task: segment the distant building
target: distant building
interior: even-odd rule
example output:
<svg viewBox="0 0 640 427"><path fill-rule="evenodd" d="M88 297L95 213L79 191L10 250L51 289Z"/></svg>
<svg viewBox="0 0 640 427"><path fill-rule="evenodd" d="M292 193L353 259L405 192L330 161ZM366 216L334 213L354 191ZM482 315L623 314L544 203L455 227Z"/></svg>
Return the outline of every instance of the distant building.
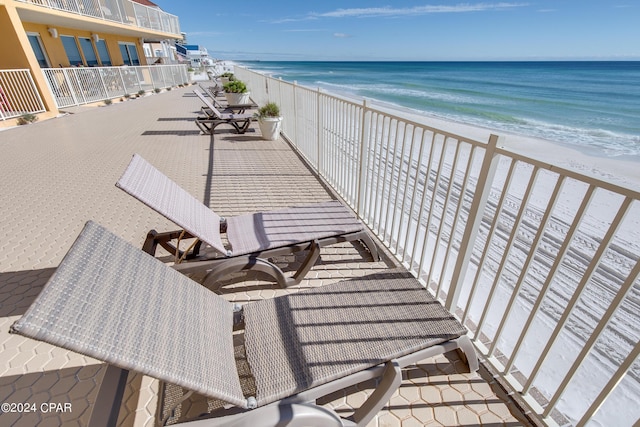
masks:
<svg viewBox="0 0 640 427"><path fill-rule="evenodd" d="M211 66L216 62L213 58L209 57L207 49L198 45L176 43L176 52L180 61L189 63L192 68L197 68Z"/></svg>
<svg viewBox="0 0 640 427"><path fill-rule="evenodd" d="M93 1L67 0L0 0L0 36L3 41L0 45L0 70L29 69L48 112L57 113L57 107L42 69L80 66L87 67L99 66L104 67L128 65L132 66L159 63L175 63L177 58L173 46L176 40L182 40L178 17L165 12L156 4L147 0L97 0Z"/></svg>

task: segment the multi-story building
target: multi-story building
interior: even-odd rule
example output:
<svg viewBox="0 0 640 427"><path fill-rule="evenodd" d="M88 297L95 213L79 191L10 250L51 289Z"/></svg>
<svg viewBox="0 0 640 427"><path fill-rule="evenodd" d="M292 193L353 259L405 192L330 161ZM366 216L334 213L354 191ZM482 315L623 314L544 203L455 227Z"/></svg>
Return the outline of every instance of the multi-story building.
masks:
<svg viewBox="0 0 640 427"><path fill-rule="evenodd" d="M166 53L159 49L145 51L144 43L160 45L182 39L178 17L163 11L155 4L147 0L0 0L0 36L4 42L0 44L0 70L29 72L33 86L42 100L42 108L31 112L56 115L63 106L86 103L117 96L133 90L135 86L127 87L127 80L114 67L172 63L162 58ZM7 93L15 89L15 76L0 75L0 113L12 110L28 112L29 108L15 106L19 101L16 93ZM83 76L62 71L83 66ZM153 88L152 73L147 72L147 83ZM99 72L87 67L101 67ZM138 79L146 77L136 71ZM95 91L104 86L99 95ZM138 82L137 86L146 89Z"/></svg>

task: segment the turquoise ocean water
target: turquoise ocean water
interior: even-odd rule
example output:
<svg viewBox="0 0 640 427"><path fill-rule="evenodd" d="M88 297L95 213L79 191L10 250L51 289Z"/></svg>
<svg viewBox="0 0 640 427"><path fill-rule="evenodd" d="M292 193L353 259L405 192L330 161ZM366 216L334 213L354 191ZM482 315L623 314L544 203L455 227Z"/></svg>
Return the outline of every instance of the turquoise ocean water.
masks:
<svg viewBox="0 0 640 427"><path fill-rule="evenodd" d="M575 145L607 156L640 155L640 62L297 62L247 61L240 63L248 68L314 88L319 87L331 92L371 98L441 118L511 133Z"/></svg>

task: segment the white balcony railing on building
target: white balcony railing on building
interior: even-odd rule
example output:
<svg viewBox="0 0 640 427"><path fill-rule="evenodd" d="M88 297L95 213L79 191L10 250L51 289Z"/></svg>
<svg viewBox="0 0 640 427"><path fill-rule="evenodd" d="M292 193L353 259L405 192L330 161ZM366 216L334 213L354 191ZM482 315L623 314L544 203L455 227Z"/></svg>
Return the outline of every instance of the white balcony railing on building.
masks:
<svg viewBox="0 0 640 427"><path fill-rule="evenodd" d="M640 392L640 278L640 193L500 148L500 137L492 136L488 143L467 139L376 108L368 104L331 95L236 67L235 74L249 86L256 103L275 102L282 108L284 135L317 172L357 213L401 263L421 279L470 330L480 354L528 409L547 425L584 425L593 420L597 425L632 425L639 417L636 400Z"/></svg>
<svg viewBox="0 0 640 427"><path fill-rule="evenodd" d="M147 6L128 0L20 0L20 1L67 12L139 27L173 34L180 36L179 20L177 16L165 12L159 9Z"/></svg>
<svg viewBox="0 0 640 427"><path fill-rule="evenodd" d="M42 69L52 93L59 108L85 104L134 94L142 90L146 92L157 88L161 89L190 82L186 65L153 65L146 66L106 67L52 68Z"/></svg>
<svg viewBox="0 0 640 427"><path fill-rule="evenodd" d="M0 70L0 120L4 120L19 117L25 114L32 114L44 112L45 108L31 75L29 69L15 69L13 70Z"/></svg>

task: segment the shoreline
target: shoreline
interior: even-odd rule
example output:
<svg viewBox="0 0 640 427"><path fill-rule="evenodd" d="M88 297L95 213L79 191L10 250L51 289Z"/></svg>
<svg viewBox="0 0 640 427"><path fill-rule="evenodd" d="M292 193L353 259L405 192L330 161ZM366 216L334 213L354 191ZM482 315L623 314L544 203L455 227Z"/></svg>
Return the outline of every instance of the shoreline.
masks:
<svg viewBox="0 0 640 427"><path fill-rule="evenodd" d="M330 94L360 103L365 99L373 106L395 115L401 114L411 120L428 126L479 141L488 141L490 135L495 134L503 137L503 148L539 161L570 170L623 187L640 192L640 155L624 155L612 157L600 152L597 148L578 146L570 143L554 141L526 135L512 133L438 117L425 111L420 111L399 105L372 98L364 98L348 93L340 93L328 90L321 89ZM233 61L223 61L226 67L243 66ZM264 73L247 67L255 72Z"/></svg>
<svg viewBox="0 0 640 427"><path fill-rule="evenodd" d="M440 118L424 113L408 111L402 107L394 106L388 110L400 110L413 120L448 132L479 141L488 141L491 134L495 134L503 138L503 148L518 154L555 166L571 170L636 191L640 191L640 156L630 156L608 157L594 148L579 148L574 145L529 136L510 133ZM376 100L373 103L384 108L384 102Z"/></svg>

